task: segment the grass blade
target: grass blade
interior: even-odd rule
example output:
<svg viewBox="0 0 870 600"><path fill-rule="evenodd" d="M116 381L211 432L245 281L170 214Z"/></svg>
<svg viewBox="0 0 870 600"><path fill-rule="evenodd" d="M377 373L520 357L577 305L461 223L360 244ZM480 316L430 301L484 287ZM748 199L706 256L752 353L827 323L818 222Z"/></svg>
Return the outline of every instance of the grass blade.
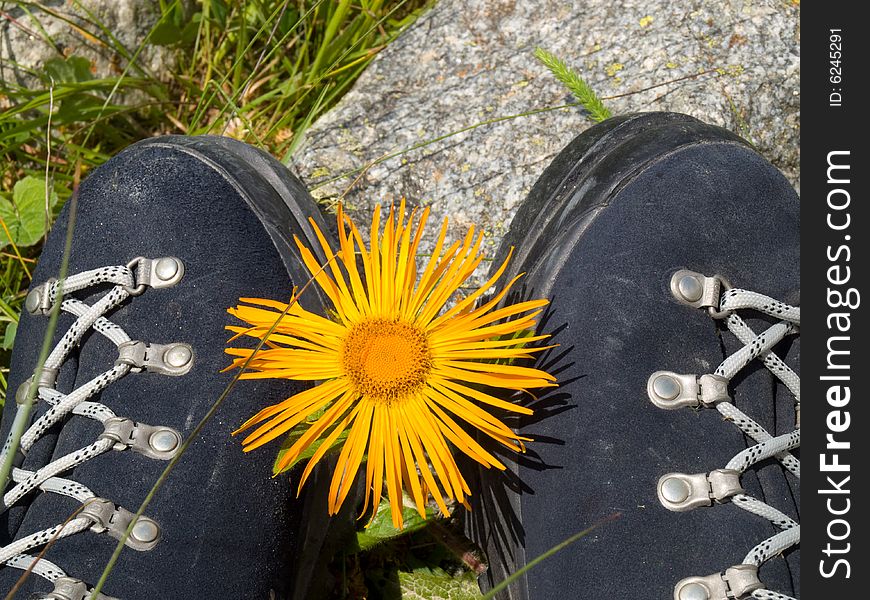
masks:
<svg viewBox="0 0 870 600"><path fill-rule="evenodd" d="M539 47L535 49L534 56L544 64L558 80L564 84L580 103L589 113L590 118L595 122L600 122L612 116L610 111L604 105L602 101L587 82L575 71L553 54Z"/></svg>

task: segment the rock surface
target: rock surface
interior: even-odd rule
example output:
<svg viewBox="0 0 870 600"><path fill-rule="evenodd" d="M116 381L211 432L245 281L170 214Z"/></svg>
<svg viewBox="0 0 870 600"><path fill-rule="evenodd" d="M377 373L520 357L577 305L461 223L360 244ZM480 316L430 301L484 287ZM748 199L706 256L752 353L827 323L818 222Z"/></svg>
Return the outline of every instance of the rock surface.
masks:
<svg viewBox="0 0 870 600"><path fill-rule="evenodd" d="M453 239L460 237L471 223L484 228L489 246L497 246L516 209L548 162L569 140L592 124L579 108L555 110L483 125L432 143L427 142L477 124L574 101L566 90L532 54L537 45L557 55L583 76L614 114L655 110L681 111L737 132L749 140L795 184L799 185L799 79L800 9L798 0L702 0L652 3L639 0L534 0L442 0L377 58L338 105L314 124L290 164L320 199L327 203L342 198L350 214L364 223L376 202L387 203L404 196L414 204L431 205L436 224L445 216L451 217ZM411 149L362 171L358 170L381 157Z"/></svg>
<svg viewBox="0 0 870 600"><path fill-rule="evenodd" d="M80 0L76 3L62 0L48 0L41 3L42 8L32 5L28 7L29 14L9 1L0 9L0 77L4 82L32 86L37 80L29 71L40 72L46 60L74 55L83 56L91 61L95 77L100 78L120 74L126 65L115 50L104 43L109 38L95 23L103 25L132 55L161 16L159 0ZM147 46L136 63L160 77L172 59L172 53L165 47Z"/></svg>

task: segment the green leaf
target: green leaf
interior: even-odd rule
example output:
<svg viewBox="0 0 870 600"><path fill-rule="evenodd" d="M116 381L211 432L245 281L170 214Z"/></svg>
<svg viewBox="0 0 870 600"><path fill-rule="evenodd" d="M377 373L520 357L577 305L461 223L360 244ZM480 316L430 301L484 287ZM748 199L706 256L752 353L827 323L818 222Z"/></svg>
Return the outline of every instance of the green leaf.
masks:
<svg viewBox="0 0 870 600"><path fill-rule="evenodd" d="M91 61L84 57L75 55L72 55L64 59L56 58L46 61L44 68L46 73L54 80L55 84L62 83L74 83L94 80Z"/></svg>
<svg viewBox="0 0 870 600"><path fill-rule="evenodd" d="M418 569L411 572L398 572L402 600L481 600L482 597L474 574L469 571L463 572L461 576L453 577L445 572L438 570Z"/></svg>
<svg viewBox="0 0 870 600"><path fill-rule="evenodd" d="M164 20L154 27L149 38L149 42L158 46L167 46L179 43L182 39L182 29L174 23L168 20Z"/></svg>
<svg viewBox="0 0 870 600"><path fill-rule="evenodd" d="M13 197L12 202L0 197L0 216L8 229L11 239L6 235L6 230L0 227L0 250L13 241L18 247L26 247L36 243L46 234L45 191L45 180L37 177L27 176L16 183L13 189ZM57 204L58 198L57 193L52 189L49 196L49 209Z"/></svg>
<svg viewBox="0 0 870 600"><path fill-rule="evenodd" d="M0 346L3 350L11 350L13 346L17 330L17 322L12 321L8 323L5 330L2 342Z"/></svg>
<svg viewBox="0 0 870 600"><path fill-rule="evenodd" d="M149 43L160 46L181 45L189 38L187 31L192 24L194 27L194 34L202 13L195 13L193 18L186 18L184 7L181 2L174 2L168 6L161 2L161 19L152 30L148 39Z"/></svg>
<svg viewBox="0 0 870 600"><path fill-rule="evenodd" d="M310 459L325 441L326 435L316 440L292 462L283 468L279 469L278 466L283 458L287 453L295 442L304 434L307 428L296 428L284 439L282 443L275 461L273 465L273 475L277 475L291 469L301 461ZM337 450L344 443L351 429L346 429L339 435L326 452L326 455Z"/></svg>
<svg viewBox="0 0 870 600"><path fill-rule="evenodd" d="M76 95L65 98L61 103L54 117L56 123L71 123L87 121L89 111L99 110L101 113L104 102L103 100L92 94L81 93Z"/></svg>
<svg viewBox="0 0 870 600"><path fill-rule="evenodd" d="M404 526L401 530L395 528L392 523L392 518L389 500L384 496L379 504L376 515L369 526L361 532L357 532L357 541L360 551L364 551L384 542L416 531L426 526L427 520L423 519L415 508L405 506L402 511ZM434 518L434 511L427 507L426 512L427 519Z"/></svg>
<svg viewBox="0 0 870 600"><path fill-rule="evenodd" d="M209 3L209 7L210 15L213 20L219 27L223 28L227 26L227 23L229 8L227 4L224 0L211 0Z"/></svg>
<svg viewBox="0 0 870 600"><path fill-rule="evenodd" d="M184 46L188 46L193 45L199 32L201 17L201 13L196 13L184 26L181 30L180 35L179 45Z"/></svg>

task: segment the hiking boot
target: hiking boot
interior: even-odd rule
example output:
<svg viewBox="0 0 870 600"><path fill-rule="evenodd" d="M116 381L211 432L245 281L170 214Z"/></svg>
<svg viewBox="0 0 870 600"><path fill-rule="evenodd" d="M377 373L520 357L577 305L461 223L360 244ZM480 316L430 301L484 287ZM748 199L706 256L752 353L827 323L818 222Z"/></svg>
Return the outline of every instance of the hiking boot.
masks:
<svg viewBox="0 0 870 600"><path fill-rule="evenodd" d="M561 387L530 402L536 413L519 421L519 431L534 440L507 474L484 472L469 526L472 537L486 550L491 565L481 584L488 589L576 533L595 525L592 531L530 569L498 597L516 599L580 598L712 600L798 596L799 463L791 451L799 446L799 342L799 202L787 179L736 135L680 114L650 113L607 120L574 139L548 167L517 214L493 264L498 265L512 245L515 257L506 279L525 271L525 295L552 299L541 326L560 346L541 359L542 367L558 376Z"/></svg>
<svg viewBox="0 0 870 600"><path fill-rule="evenodd" d="M3 413L2 434L6 440L14 421L26 418L27 427L11 483L7 484L0 542L0 591L6 595L28 568L32 569L16 596L75 600L88 598L134 514L156 481L234 376L221 372L231 361L223 352L232 318L225 312L243 296L289 300L294 285L302 286L309 278L291 236L296 235L311 248L319 248L307 218L313 217L326 232L317 207L303 187L281 164L259 150L228 138L172 136L150 139L129 147L90 174L80 185L75 216L69 201L45 244L20 323L9 378L10 394ZM273 456L266 452L245 455L231 432L261 408L297 393L308 384L278 380L256 380L231 393L194 439L136 524L99 597L125 600L209 598L255 599L304 597L324 535L326 478L316 476L308 496L324 495L315 510L295 498L295 487L284 478L271 478ZM61 312L44 369L34 382L33 375L56 296L67 231L74 219ZM312 286L301 298L301 305L320 312L323 300ZM37 395L28 418L19 410L30 389ZM34 558L49 543L44 559Z"/></svg>

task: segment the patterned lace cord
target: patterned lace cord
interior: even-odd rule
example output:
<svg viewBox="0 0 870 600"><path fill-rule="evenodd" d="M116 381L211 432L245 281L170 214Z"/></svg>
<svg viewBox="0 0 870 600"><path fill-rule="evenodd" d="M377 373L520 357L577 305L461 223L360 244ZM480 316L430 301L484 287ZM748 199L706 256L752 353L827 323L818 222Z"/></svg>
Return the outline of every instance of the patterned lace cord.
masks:
<svg viewBox="0 0 870 600"><path fill-rule="evenodd" d="M800 524L779 510L744 493L738 479L749 467L772 457L796 477L800 478L800 462L790 451L800 446L800 378L771 349L788 335L799 334L800 309L758 293L741 289L727 289L719 296L720 278L696 277L715 290L716 303L694 302L694 306L708 309L715 318L724 318L727 327L744 346L726 358L712 374L700 376L658 372L651 376L648 389L650 397L656 405L668 409L689 406L715 407L722 415L757 443L734 456L725 467L705 474L668 473L660 478L658 486L659 500L670 510L683 511L730 500L738 507L767 519L780 531L752 548L739 565L706 577L687 577L676 584L674 599L679 600L731 600L751 597L761 600L796 600L790 596L766 589L757 576L758 568L769 559L800 543ZM774 437L733 404L727 392L728 382L741 370L757 358L782 382L795 398L796 430ZM735 311L754 310L781 320L757 335Z"/></svg>
<svg viewBox="0 0 870 600"><path fill-rule="evenodd" d="M38 559L26 552L57 540L88 530L121 539L132 520L133 514L94 493L84 485L60 475L108 451L132 449L154 459L170 460L181 446L181 435L169 427L151 426L118 416L107 406L89 399L131 372L149 371L169 375L184 375L193 366L193 350L188 344L178 343L163 345L134 341L123 330L103 316L132 296L139 295L148 287L160 288L175 285L183 274L183 264L173 256L150 260L140 257L123 266L104 267L69 276L63 283L63 295L110 283L111 288L91 306L70 296L63 299L60 310L74 315L76 319L51 352L36 383L38 389L34 399L46 402L50 407L27 428L21 438L12 473L13 487L4 493L0 512L4 512L35 489L72 498L81 504L72 518L65 522L20 538L0 549L0 564L24 570L28 569L55 584L55 593L47 597L90 598L91 591L83 582L67 576L61 568L46 559ZM104 430L93 443L53 460L35 471L20 468L24 458L40 437L55 425L67 419L72 413L103 423ZM60 367L91 328L118 347L119 357L112 367L65 395L54 388L55 380ZM153 520L143 515L138 519L126 544L136 550L149 550L159 542L160 528ZM26 309L33 314L48 314L60 291L60 283L50 280L28 293ZM34 380L31 376L16 393L18 403L14 426L28 416L22 405ZM11 432L4 445L0 460L5 460L13 441ZM112 600L99 593L98 600Z"/></svg>

